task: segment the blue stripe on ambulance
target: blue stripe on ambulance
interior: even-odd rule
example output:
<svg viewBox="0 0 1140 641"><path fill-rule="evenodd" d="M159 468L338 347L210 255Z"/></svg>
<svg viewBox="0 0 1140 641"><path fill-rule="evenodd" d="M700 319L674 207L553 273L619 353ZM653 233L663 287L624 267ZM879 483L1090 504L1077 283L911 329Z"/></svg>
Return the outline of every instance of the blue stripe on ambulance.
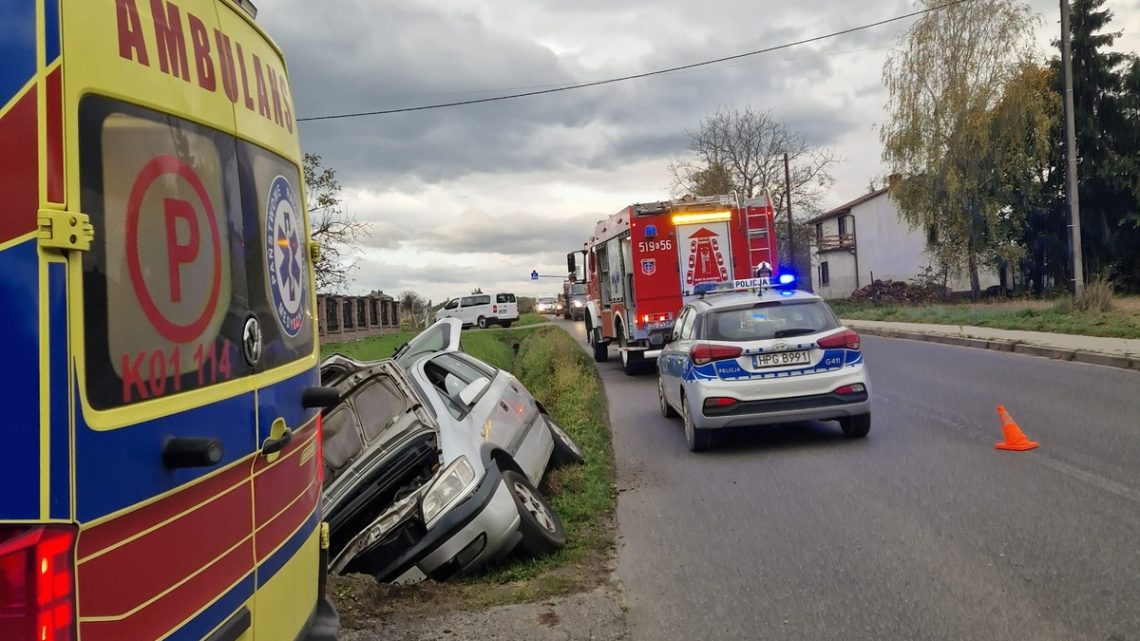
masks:
<svg viewBox="0 0 1140 641"><path fill-rule="evenodd" d="M294 559L296 553L309 538L321 520L321 511L318 505L301 526L284 544L257 568L257 588L263 586L277 574L285 564Z"/></svg>
<svg viewBox="0 0 1140 641"><path fill-rule="evenodd" d="M252 430L241 426L252 426L254 413L254 394L250 392L228 399L153 420L102 432L93 430L86 424L81 412L76 412L76 516L79 521L86 522L118 511L183 485L249 456L256 448ZM209 437L221 440L223 447L223 460L214 467L167 470L161 465L163 445L168 437Z"/></svg>
<svg viewBox="0 0 1140 641"><path fill-rule="evenodd" d="M0 358L11 367L4 367L4 378L0 382L5 398L10 399L5 419L0 425L0 442L4 443L3 464L0 469L0 519L38 519L40 515L40 418L39 395L40 375L38 295L39 270L36 240L31 239L0 252L0 309L6 310L5 334L0 344ZM7 63L0 66L0 76L6 74ZM0 44L0 58L5 49Z"/></svg>
<svg viewBox="0 0 1140 641"><path fill-rule="evenodd" d="M318 368L311 368L299 374L276 384L259 389L258 398L260 409L258 419L257 442L262 443L269 436L272 423L278 418L283 418L287 427L295 429L308 423L315 414L315 410L304 408L299 401L305 388L320 385ZM272 349L268 344L265 349Z"/></svg>
<svg viewBox="0 0 1140 641"><path fill-rule="evenodd" d="M232 616L247 601L254 590L254 576L252 572L217 600L173 633L166 637L165 641L200 641L206 638L208 634Z"/></svg>
<svg viewBox="0 0 1140 641"><path fill-rule="evenodd" d="M68 335L66 288L66 266L61 263L49 263L48 268L48 311L50 315L49 326L50 426L50 517L54 519L68 519L71 515L70 450L70 429Z"/></svg>
<svg viewBox="0 0 1140 641"><path fill-rule="evenodd" d="M59 7L58 0L42 0L44 9L45 62L50 65L60 54L60 36Z"/></svg>
<svg viewBox="0 0 1140 641"><path fill-rule="evenodd" d="M5 2L5 20L4 37L0 38L0 79L0 107L6 105L28 81L32 79L36 72L36 4L23 1Z"/></svg>

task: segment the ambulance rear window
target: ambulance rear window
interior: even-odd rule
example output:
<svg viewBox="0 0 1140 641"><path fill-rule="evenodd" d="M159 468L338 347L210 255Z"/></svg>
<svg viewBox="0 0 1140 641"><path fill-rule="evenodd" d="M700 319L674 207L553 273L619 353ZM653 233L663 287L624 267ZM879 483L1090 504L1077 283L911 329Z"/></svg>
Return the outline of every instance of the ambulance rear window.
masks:
<svg viewBox="0 0 1140 641"><path fill-rule="evenodd" d="M83 258L86 379L88 399L95 409L107 409L209 386L277 367L313 353L310 273L298 166L275 154L224 133L142 108L94 96L85 98L80 107L81 206L95 227L95 242Z"/></svg>

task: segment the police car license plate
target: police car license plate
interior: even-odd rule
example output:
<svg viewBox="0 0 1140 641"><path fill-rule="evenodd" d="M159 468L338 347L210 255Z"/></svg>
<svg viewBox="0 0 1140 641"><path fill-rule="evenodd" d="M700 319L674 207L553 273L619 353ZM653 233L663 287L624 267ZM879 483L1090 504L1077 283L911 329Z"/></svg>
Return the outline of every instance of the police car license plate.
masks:
<svg viewBox="0 0 1140 641"><path fill-rule="evenodd" d="M758 354L753 356L753 364L755 368L761 368L776 367L798 365L811 365L810 352L807 350L780 352Z"/></svg>

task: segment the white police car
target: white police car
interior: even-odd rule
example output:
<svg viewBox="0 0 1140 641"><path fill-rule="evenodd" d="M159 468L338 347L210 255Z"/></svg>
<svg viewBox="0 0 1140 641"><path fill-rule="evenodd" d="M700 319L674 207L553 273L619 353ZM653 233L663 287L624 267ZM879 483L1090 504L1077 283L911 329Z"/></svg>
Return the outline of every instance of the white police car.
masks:
<svg viewBox="0 0 1140 641"><path fill-rule="evenodd" d="M695 452L711 446L712 431L718 428L815 420L838 420L846 437L865 437L870 430L870 388L858 334L842 326L827 304L813 293L765 285L759 279L736 282L738 289L708 293L688 303L678 317L673 336L658 358L660 408L665 417L682 416L688 447ZM794 282L785 275L781 281L790 286Z"/></svg>

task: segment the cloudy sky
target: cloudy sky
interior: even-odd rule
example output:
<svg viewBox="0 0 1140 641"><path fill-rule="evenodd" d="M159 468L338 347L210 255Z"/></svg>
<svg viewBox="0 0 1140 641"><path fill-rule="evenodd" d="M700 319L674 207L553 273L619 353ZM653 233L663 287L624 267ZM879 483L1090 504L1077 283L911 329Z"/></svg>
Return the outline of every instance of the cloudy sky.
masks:
<svg viewBox="0 0 1140 641"><path fill-rule="evenodd" d="M353 291L413 289L436 301L477 288L529 295L549 294L561 287L559 279L529 280L530 271L559 276L565 271L565 252L580 247L597 221L631 203L669 197L668 161L684 151L687 133L718 106L769 109L813 142L833 147L842 161L833 170L837 182L824 206L837 205L862 193L870 180L882 176L878 131L887 97L880 78L883 62L910 20L809 45L702 68L592 88L473 106L300 124L302 146L338 171L348 209L373 230L360 254ZM603 0L257 0L260 21L286 52L298 117L390 109L480 98L639 73L755 50L905 14L915 9L910 0L627 0L619 3ZM1117 29L1127 29L1118 48L1140 51L1140 0L1109 0ZM1051 0L1030 0L1042 15L1039 38L1043 52L1058 30L1058 5Z"/></svg>

